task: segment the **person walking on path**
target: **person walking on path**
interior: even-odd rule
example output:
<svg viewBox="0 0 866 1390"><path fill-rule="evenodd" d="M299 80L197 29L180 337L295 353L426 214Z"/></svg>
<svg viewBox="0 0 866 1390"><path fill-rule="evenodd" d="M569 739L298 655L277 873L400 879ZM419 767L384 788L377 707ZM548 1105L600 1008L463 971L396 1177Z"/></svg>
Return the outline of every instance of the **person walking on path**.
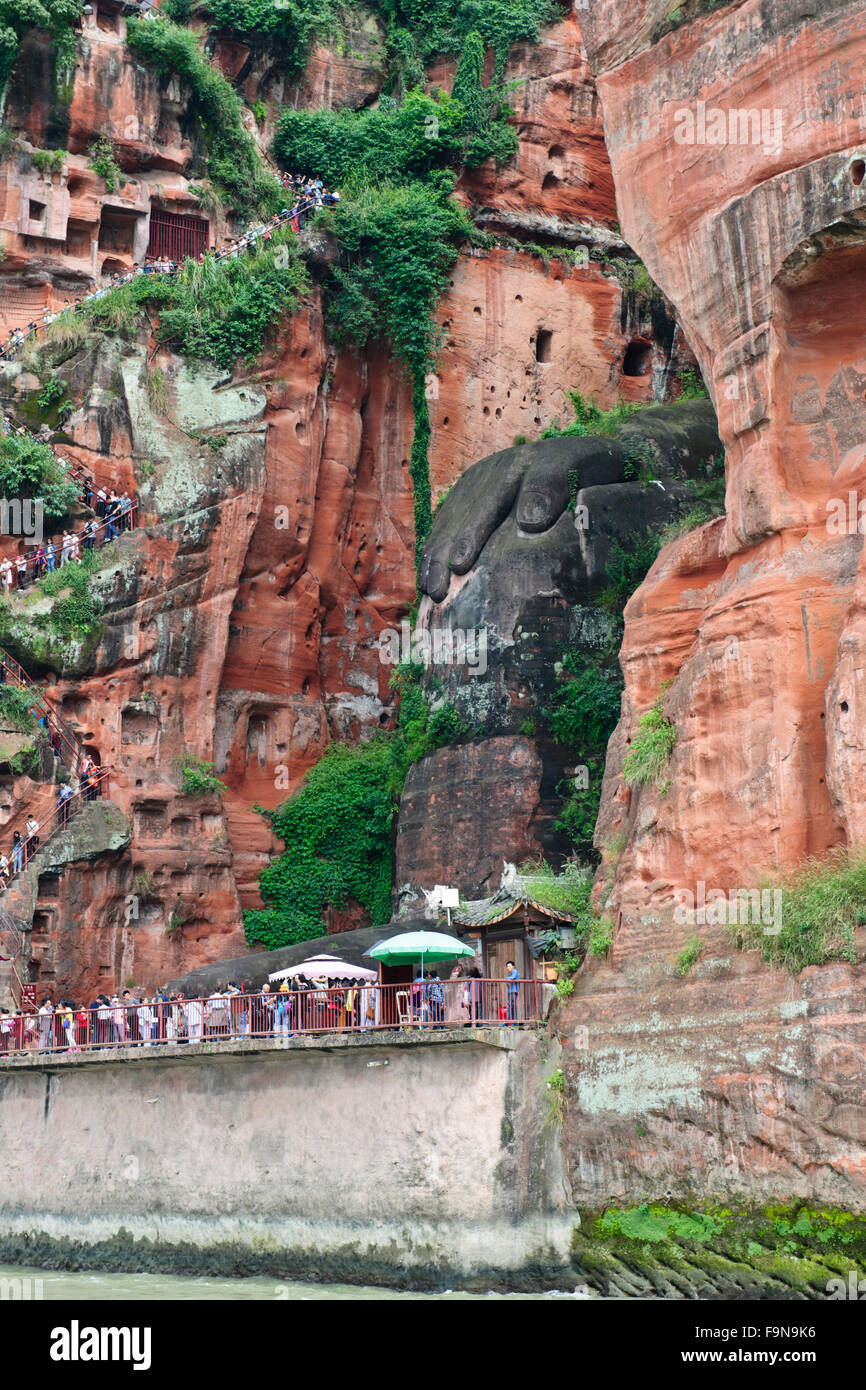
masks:
<svg viewBox="0 0 866 1390"><path fill-rule="evenodd" d="M201 1001L192 999L186 1003L187 1034L189 1043L198 1043L202 1042L203 1018L203 1007Z"/></svg>
<svg viewBox="0 0 866 1390"><path fill-rule="evenodd" d="M39 823L31 813L26 823L26 839L25 848L26 858L28 861L37 850L40 842L39 837Z"/></svg>
<svg viewBox="0 0 866 1390"><path fill-rule="evenodd" d="M65 828L68 823L70 811L70 807L69 803L74 795L72 788L67 784L63 784L60 788L57 798L58 818L58 822L59 828Z"/></svg>

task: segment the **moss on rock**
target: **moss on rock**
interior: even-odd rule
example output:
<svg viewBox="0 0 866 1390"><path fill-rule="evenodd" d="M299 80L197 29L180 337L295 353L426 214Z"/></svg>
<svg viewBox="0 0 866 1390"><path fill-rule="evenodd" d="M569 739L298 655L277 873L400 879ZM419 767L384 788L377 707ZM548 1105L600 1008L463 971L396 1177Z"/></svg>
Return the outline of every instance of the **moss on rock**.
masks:
<svg viewBox="0 0 866 1390"><path fill-rule="evenodd" d="M590 1285L607 1294L670 1297L704 1297L827 1298L830 1280L866 1268L866 1215L833 1208L813 1208L804 1203L781 1204L737 1211L715 1205L693 1210L678 1204L646 1203L630 1208L609 1208L600 1214L585 1213L573 1236L571 1252L573 1262Z"/></svg>

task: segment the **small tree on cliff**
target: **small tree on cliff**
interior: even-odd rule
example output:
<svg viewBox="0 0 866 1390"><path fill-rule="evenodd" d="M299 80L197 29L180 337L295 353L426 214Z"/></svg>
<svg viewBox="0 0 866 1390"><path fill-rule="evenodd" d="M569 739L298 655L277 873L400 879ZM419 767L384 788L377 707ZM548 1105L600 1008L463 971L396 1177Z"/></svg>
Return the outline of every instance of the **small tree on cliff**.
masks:
<svg viewBox="0 0 866 1390"><path fill-rule="evenodd" d="M481 35L476 31L471 31L466 38L464 47L455 76L452 92L452 97L462 104L465 114L466 126L475 131L481 130L486 120L486 114L482 83L484 60L484 45Z"/></svg>

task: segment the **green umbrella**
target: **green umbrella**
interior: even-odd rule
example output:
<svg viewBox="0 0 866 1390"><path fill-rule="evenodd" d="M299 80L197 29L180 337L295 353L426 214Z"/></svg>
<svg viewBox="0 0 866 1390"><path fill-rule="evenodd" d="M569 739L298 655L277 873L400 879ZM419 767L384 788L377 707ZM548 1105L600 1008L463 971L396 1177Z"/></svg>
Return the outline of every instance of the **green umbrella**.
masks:
<svg viewBox="0 0 866 1390"><path fill-rule="evenodd" d="M400 934L377 943L364 954L389 965L411 964L420 960L420 971L423 982L425 956L428 962L448 960L458 957L475 956L474 950L456 938L437 932L419 930Z"/></svg>
<svg viewBox="0 0 866 1390"><path fill-rule="evenodd" d="M475 955L474 949L458 939L439 932L419 930L400 934L375 944L365 954L388 965L411 964L420 960L422 971L425 958L430 962Z"/></svg>

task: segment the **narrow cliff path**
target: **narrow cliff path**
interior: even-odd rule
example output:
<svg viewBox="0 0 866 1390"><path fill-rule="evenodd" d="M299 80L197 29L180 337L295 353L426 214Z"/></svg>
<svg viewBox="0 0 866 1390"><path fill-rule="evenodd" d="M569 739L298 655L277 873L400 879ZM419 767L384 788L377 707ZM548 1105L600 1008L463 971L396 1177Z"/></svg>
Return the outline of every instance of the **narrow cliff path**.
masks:
<svg viewBox="0 0 866 1390"><path fill-rule="evenodd" d="M25 691L36 719L47 731L56 756L51 782L34 783L34 792L4 827L6 839L0 848L10 861L10 876L0 904L0 995L11 994L14 1000L20 1001L23 982L17 969L26 944L23 932L6 905L11 885L32 859L85 803L85 788L81 784L72 793L62 811L58 806L59 768L62 762L71 777L83 774L87 767L84 751L77 735L47 700L43 691L34 683L16 660L0 647L3 682ZM96 784L91 791L92 796L104 795L108 785L108 768L99 768L95 768ZM38 847L28 847L26 840L26 821L31 815L39 822ZM17 872L12 862L12 837L17 829L25 842Z"/></svg>

